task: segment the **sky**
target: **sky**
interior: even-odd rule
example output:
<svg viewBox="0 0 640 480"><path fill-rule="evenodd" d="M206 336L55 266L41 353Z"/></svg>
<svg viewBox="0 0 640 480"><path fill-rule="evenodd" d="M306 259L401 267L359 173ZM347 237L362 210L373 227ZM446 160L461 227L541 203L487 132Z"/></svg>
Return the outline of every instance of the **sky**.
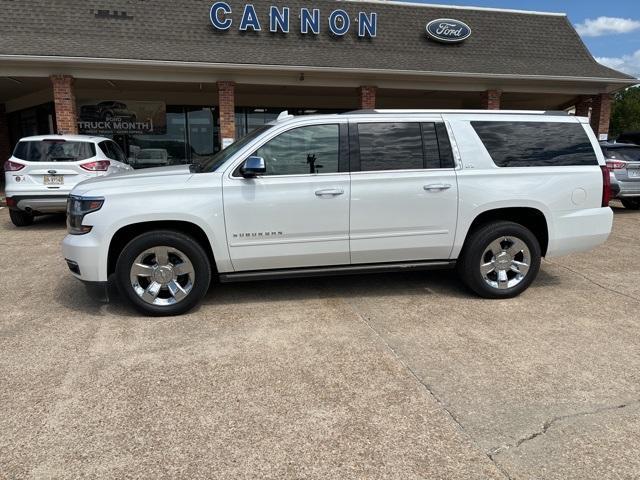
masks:
<svg viewBox="0 0 640 480"><path fill-rule="evenodd" d="M435 0L426 1L413 0L418 3L464 5L486 7L555 12L566 13L573 24L596 59L606 65L640 78L640 0L572 0L568 1L536 0Z"/></svg>

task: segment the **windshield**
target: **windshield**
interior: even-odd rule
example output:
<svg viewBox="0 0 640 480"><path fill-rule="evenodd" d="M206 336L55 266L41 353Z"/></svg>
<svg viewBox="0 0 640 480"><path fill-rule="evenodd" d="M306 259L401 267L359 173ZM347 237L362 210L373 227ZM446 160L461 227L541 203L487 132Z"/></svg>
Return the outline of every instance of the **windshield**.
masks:
<svg viewBox="0 0 640 480"><path fill-rule="evenodd" d="M94 144L90 142L70 141L51 139L53 140L33 141L21 141L16 146L13 154L15 158L31 162L70 162L84 160L94 157L96 153Z"/></svg>
<svg viewBox="0 0 640 480"><path fill-rule="evenodd" d="M257 129L243 137L205 161L194 164L198 172L214 172L222 165L245 146L263 133L272 128L272 125L266 125Z"/></svg>
<svg viewBox="0 0 640 480"><path fill-rule="evenodd" d="M640 147L623 147L621 148L607 148L603 149L605 154L606 158L631 162L640 162Z"/></svg>

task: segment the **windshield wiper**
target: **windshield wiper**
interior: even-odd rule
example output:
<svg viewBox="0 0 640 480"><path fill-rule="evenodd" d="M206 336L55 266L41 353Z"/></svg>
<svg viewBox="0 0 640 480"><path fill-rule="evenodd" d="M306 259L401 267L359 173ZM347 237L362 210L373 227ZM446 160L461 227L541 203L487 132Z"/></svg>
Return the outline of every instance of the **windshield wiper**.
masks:
<svg viewBox="0 0 640 480"><path fill-rule="evenodd" d="M59 161L69 160L74 161L76 160L76 157L70 156L63 156L59 157L51 157L49 160L54 162Z"/></svg>

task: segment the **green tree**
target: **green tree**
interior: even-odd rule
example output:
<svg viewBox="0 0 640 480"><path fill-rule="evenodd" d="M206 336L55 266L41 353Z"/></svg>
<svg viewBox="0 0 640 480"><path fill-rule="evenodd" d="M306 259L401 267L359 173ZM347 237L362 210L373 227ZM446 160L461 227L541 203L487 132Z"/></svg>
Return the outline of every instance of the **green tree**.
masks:
<svg viewBox="0 0 640 480"><path fill-rule="evenodd" d="M612 113L610 133L610 138L616 138L620 133L631 131L640 131L640 86L635 86L624 90L614 95L612 107Z"/></svg>

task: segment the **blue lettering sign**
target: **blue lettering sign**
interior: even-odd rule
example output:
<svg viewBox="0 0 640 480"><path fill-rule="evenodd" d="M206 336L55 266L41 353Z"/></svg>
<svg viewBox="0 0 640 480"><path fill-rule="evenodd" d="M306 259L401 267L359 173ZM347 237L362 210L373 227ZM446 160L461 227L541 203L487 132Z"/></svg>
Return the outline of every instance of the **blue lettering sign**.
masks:
<svg viewBox="0 0 640 480"><path fill-rule="evenodd" d="M313 34L318 35L320 32L320 9L313 9L313 14L306 8L301 8L300 14L301 26L301 34L307 34L310 28Z"/></svg>
<svg viewBox="0 0 640 480"><path fill-rule="evenodd" d="M470 36L470 30L464 23L454 20L441 19L431 22L427 28L429 35L442 41L459 41ZM210 11L210 21L215 29L224 31L230 29L234 23L234 17L232 9L229 3L223 1L213 2ZM269 21L269 31L273 33L290 33L291 16L289 7L269 6L268 19L264 16L263 21ZM319 8L304 8L300 9L300 34L308 34L319 35L321 27L321 13ZM328 21L329 31L335 36L340 37L348 34L351 29L351 19L348 13L342 9L336 9L329 14ZM377 13L358 12L357 23L357 35L361 38L373 38L377 36ZM238 27L240 31L261 32L261 20L253 4L246 3Z"/></svg>
<svg viewBox="0 0 640 480"><path fill-rule="evenodd" d="M350 19L347 13L343 10L335 10L330 14L329 19L329 27L332 33L337 36L342 36L346 34L349 30L350 26Z"/></svg>
<svg viewBox="0 0 640 480"><path fill-rule="evenodd" d="M287 7L283 7L281 12L276 6L270 6L270 32L276 32L289 33L289 29L290 9Z"/></svg>
<svg viewBox="0 0 640 480"><path fill-rule="evenodd" d="M245 7L241 22L239 27L241 31L245 31L250 28L254 31L261 31L261 28L254 6L248 3Z"/></svg>
<svg viewBox="0 0 640 480"><path fill-rule="evenodd" d="M358 37L367 37L372 38L376 37L377 33L377 13L371 13L368 17L365 12L360 12L358 22Z"/></svg>
<svg viewBox="0 0 640 480"><path fill-rule="evenodd" d="M232 24L232 20L228 18L224 18L224 14L230 14L232 10L228 4L224 2L217 2L212 5L210 12L210 20L214 27L220 30L228 30ZM222 17L220 14L222 11Z"/></svg>

